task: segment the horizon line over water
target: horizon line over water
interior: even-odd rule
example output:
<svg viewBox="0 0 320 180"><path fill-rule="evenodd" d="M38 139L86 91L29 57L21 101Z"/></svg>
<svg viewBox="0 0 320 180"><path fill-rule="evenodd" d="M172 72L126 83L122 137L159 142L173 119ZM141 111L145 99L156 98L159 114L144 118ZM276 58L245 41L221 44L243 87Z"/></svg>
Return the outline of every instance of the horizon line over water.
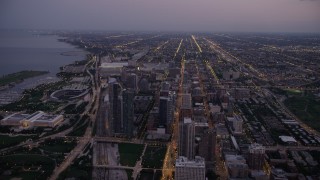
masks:
<svg viewBox="0 0 320 180"><path fill-rule="evenodd" d="M59 72L59 67L69 64L77 60L81 60L85 59L87 52L82 49L76 47L67 43L58 41L59 36L53 35L40 35L25 31L0 31L0 76L9 74L24 70L30 70L49 71L51 76ZM78 52L76 53L72 53L72 56L68 55L68 56L62 54L68 52Z"/></svg>

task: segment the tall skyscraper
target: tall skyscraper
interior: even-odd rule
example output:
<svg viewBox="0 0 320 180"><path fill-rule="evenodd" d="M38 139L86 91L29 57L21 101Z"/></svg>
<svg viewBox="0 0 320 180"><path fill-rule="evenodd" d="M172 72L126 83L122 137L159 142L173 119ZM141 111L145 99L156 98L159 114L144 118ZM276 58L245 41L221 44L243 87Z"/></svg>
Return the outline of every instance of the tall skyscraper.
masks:
<svg viewBox="0 0 320 180"><path fill-rule="evenodd" d="M121 87L119 83L114 79L111 79L113 80L109 82L109 97L110 107L108 115L109 115L109 125L111 132L112 135L119 133L121 133L122 121L121 114L121 100L119 96L120 96L121 91Z"/></svg>
<svg viewBox="0 0 320 180"><path fill-rule="evenodd" d="M164 82L161 84L160 95L161 96L169 96L170 87L170 83L168 82Z"/></svg>
<svg viewBox="0 0 320 180"><path fill-rule="evenodd" d="M243 121L241 117L239 116L236 116L232 117L227 117L227 120L232 131L232 133L237 135L238 134L242 134L243 126Z"/></svg>
<svg viewBox="0 0 320 180"><path fill-rule="evenodd" d="M139 88L140 92L145 92L149 91L150 87L150 85L148 79L145 77L141 79L138 85L139 85Z"/></svg>
<svg viewBox="0 0 320 180"><path fill-rule="evenodd" d="M214 161L214 159L216 151L216 131L212 128L204 130L199 143L199 154L200 156L205 158L206 161L210 161L210 162Z"/></svg>
<svg viewBox="0 0 320 180"><path fill-rule="evenodd" d="M195 144L194 146L195 138L195 127L194 122L190 119L192 118L184 118L184 120L183 122L179 122L179 156L184 156L191 160L194 159L194 152Z"/></svg>
<svg viewBox="0 0 320 180"><path fill-rule="evenodd" d="M227 179L248 179L249 168L244 157L240 155L234 155L226 154L225 157L225 163L227 170L229 178Z"/></svg>
<svg viewBox="0 0 320 180"><path fill-rule="evenodd" d="M132 137L133 135L133 130L134 112L134 102L135 93L133 90L129 89L125 89L122 93L122 116L123 128L122 126L123 133L127 135L127 137Z"/></svg>
<svg viewBox="0 0 320 180"><path fill-rule="evenodd" d="M136 74L132 73L128 75L126 79L126 87L132 89L134 89L136 92L138 89L138 76Z"/></svg>
<svg viewBox="0 0 320 180"><path fill-rule="evenodd" d="M192 101L191 94L182 94L182 101L180 111L180 121L183 121L184 119L184 117L190 117L191 119L192 115Z"/></svg>
<svg viewBox="0 0 320 180"><path fill-rule="evenodd" d="M262 170L263 168L264 163L265 159L265 146L264 148L261 144L255 143L249 146L248 162L250 169L258 170Z"/></svg>
<svg viewBox="0 0 320 180"><path fill-rule="evenodd" d="M170 127L171 123L172 123L174 107L173 106L173 102L171 97L169 96L167 97L160 97L159 106L159 126L168 127Z"/></svg>
<svg viewBox="0 0 320 180"><path fill-rule="evenodd" d="M198 156L196 156L194 160L189 160L188 158L181 156L176 160L175 167L175 180L205 180L205 173L206 171L205 166L205 162L203 158Z"/></svg>

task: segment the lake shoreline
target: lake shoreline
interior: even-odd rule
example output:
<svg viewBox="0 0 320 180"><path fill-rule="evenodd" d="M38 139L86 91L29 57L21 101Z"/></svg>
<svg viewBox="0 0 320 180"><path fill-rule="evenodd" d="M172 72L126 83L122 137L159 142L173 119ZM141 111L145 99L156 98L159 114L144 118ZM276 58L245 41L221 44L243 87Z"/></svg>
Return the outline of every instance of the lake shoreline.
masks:
<svg viewBox="0 0 320 180"><path fill-rule="evenodd" d="M49 74L49 71L45 71L27 70L22 70L24 71L20 71L13 73L7 74L0 78L0 89L1 91L1 87L7 86L10 87L14 86L15 84L23 82L24 80L38 76L44 75L45 74Z"/></svg>

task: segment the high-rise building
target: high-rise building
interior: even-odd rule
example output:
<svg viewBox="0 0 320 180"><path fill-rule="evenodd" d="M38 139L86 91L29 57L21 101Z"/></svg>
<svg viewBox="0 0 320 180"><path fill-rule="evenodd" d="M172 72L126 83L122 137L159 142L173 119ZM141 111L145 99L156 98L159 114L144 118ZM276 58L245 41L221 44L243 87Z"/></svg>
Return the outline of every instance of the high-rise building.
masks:
<svg viewBox="0 0 320 180"><path fill-rule="evenodd" d="M175 180L205 180L205 173L206 171L205 166L205 162L203 158L198 156L196 156L194 160L189 160L188 158L181 156L176 160L175 167Z"/></svg>
<svg viewBox="0 0 320 180"><path fill-rule="evenodd" d="M121 87L119 83L114 79L111 79L109 82L109 97L110 109L108 114L109 116L109 126L112 134L122 133L121 132L122 123L121 112L121 98L120 100Z"/></svg>
<svg viewBox="0 0 320 180"><path fill-rule="evenodd" d="M227 120L229 124L229 126L231 126L232 133L235 134L242 134L243 125L243 121L241 117L239 116L235 116L233 117L227 117Z"/></svg>
<svg viewBox="0 0 320 180"><path fill-rule="evenodd" d="M190 93L186 93L188 94L182 94L182 103L181 108L191 108L192 106L192 97Z"/></svg>
<svg viewBox="0 0 320 180"><path fill-rule="evenodd" d="M161 96L169 96L170 87L170 83L168 82L164 82L161 84L160 95Z"/></svg>
<svg viewBox="0 0 320 180"><path fill-rule="evenodd" d="M122 93L122 116L123 128L122 126L123 133L127 135L127 137L132 137L133 135L133 130L134 112L134 103L135 93L133 90L129 89L125 89Z"/></svg>
<svg viewBox="0 0 320 180"><path fill-rule="evenodd" d="M169 127L171 125L173 117L173 112L174 110L172 98L169 96L167 97L160 97L159 106L159 126L165 127Z"/></svg>
<svg viewBox="0 0 320 180"><path fill-rule="evenodd" d="M192 99L191 94L182 94L182 101L180 109L180 120L183 121L184 119L184 117L190 117L191 119L192 115Z"/></svg>
<svg viewBox="0 0 320 180"><path fill-rule="evenodd" d="M148 79L144 77L144 78L141 79L139 83L139 89L141 92L145 92L149 91L150 87L150 85Z"/></svg>
<svg viewBox="0 0 320 180"><path fill-rule="evenodd" d="M256 143L249 145L249 152L247 161L250 168L256 170L262 170L263 168L264 163L265 159L265 147L260 144Z"/></svg>
<svg viewBox="0 0 320 180"><path fill-rule="evenodd" d="M249 170L248 166L244 157L240 155L225 155L225 163L227 170L229 178L230 179L246 179L248 178Z"/></svg>
<svg viewBox="0 0 320 180"><path fill-rule="evenodd" d="M195 131L195 127L194 122L190 119L192 118L184 118L184 120L183 122L179 122L179 156L184 156L191 160L194 158L194 153Z"/></svg>
<svg viewBox="0 0 320 180"><path fill-rule="evenodd" d="M199 142L199 156L204 157L206 161L210 161L210 162L214 161L214 159L216 152L216 131L212 128L211 128L203 131L201 138Z"/></svg>
<svg viewBox="0 0 320 180"><path fill-rule="evenodd" d="M127 74L126 83L126 87L132 89L134 89L136 92L138 89L138 76L136 74L132 73L128 75Z"/></svg>

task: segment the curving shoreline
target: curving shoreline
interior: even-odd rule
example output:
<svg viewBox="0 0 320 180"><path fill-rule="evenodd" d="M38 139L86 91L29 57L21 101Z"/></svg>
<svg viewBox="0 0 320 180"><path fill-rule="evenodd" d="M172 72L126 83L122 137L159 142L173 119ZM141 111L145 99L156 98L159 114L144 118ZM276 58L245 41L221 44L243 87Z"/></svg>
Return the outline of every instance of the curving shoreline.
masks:
<svg viewBox="0 0 320 180"><path fill-rule="evenodd" d="M0 78L0 87L3 86L11 86L17 83L23 82L26 79L47 74L50 72L48 71L42 71L27 70L23 71L20 71L18 72L5 75L4 76Z"/></svg>

